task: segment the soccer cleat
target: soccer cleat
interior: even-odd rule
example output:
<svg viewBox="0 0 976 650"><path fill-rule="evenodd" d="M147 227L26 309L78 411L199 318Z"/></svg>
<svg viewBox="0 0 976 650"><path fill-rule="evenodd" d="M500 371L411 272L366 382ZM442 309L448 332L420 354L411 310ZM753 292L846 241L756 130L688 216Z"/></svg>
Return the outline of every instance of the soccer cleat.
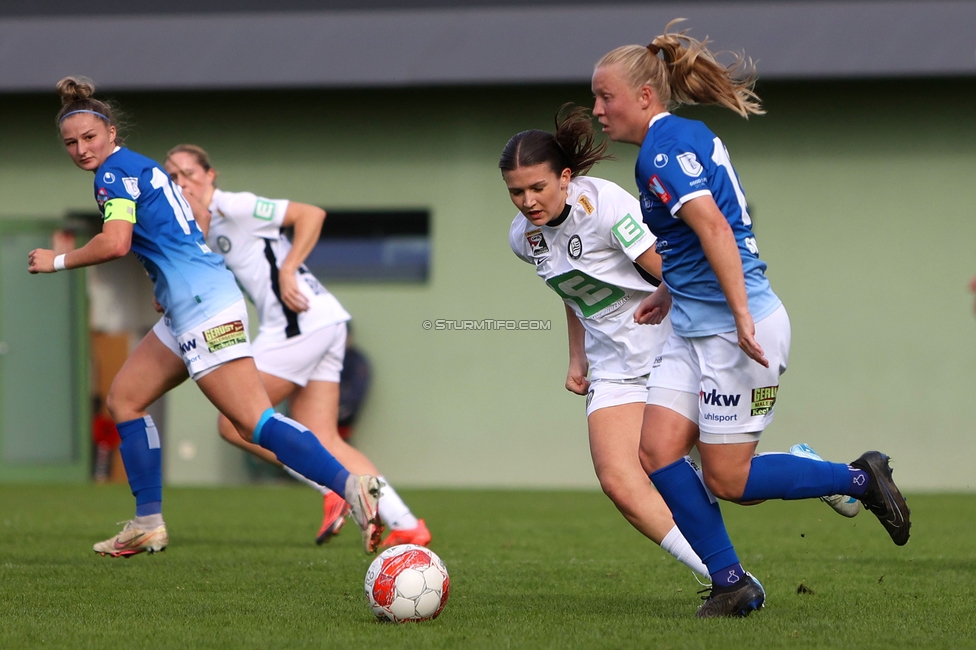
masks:
<svg viewBox="0 0 976 650"><path fill-rule="evenodd" d="M345 518L350 509L346 501L334 492L329 490L324 497L324 514L322 524L316 539L316 544L321 545L330 541L332 537L338 534L345 522Z"/></svg>
<svg viewBox="0 0 976 650"><path fill-rule="evenodd" d="M381 483L377 477L366 475L350 475L347 481L345 489L345 499L350 507L350 515L361 529L364 548L367 554L371 554L375 552L379 543L384 527L378 513L378 505L381 487Z"/></svg>
<svg viewBox="0 0 976 650"><path fill-rule="evenodd" d="M845 495L837 495L823 496L819 498L829 505L838 513L845 517L851 518L856 516L860 511L860 503L856 498ZM823 459L806 443L794 444L790 449L790 454L815 460L822 461Z"/></svg>
<svg viewBox="0 0 976 650"><path fill-rule="evenodd" d="M420 546L427 546L431 540L431 535L425 524L424 520L420 519L416 527L408 529L393 529L380 546L382 548L387 548L398 545L407 544L412 544Z"/></svg>
<svg viewBox="0 0 976 650"><path fill-rule="evenodd" d="M878 451L869 451L849 464L852 468L864 471L869 479L867 489L860 499L867 509L876 515L896 545L902 546L907 543L910 533L910 511L904 498L893 481L888 456Z"/></svg>
<svg viewBox="0 0 976 650"><path fill-rule="evenodd" d="M164 551L168 544L168 536L165 524L150 530L141 529L132 521L128 521L122 531L114 537L94 545L93 550L103 556L108 555L112 557L127 557L144 552L153 553Z"/></svg>
<svg viewBox="0 0 976 650"><path fill-rule="evenodd" d="M711 587L709 595L702 598L706 601L701 605L696 614L696 618L744 617L762 608L765 600L765 592L761 584L747 571L746 577L734 585L727 587Z"/></svg>

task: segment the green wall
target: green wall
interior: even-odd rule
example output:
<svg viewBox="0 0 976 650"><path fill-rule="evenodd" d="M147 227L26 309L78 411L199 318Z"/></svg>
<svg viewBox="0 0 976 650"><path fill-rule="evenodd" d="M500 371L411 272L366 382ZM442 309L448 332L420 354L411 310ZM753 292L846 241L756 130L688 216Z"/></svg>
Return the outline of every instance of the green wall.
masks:
<svg viewBox="0 0 976 650"><path fill-rule="evenodd" d="M388 477L402 485L595 486L586 445L583 401L562 389L566 363L564 315L558 299L508 250L507 229L514 213L495 165L499 152L512 133L528 128L550 128L555 109L564 101L589 102L585 86L119 95L133 122L128 145L159 160L177 142L194 142L210 150L222 187L343 208L427 207L433 212L431 280L425 285L334 284L330 287L356 319L357 337L375 365L375 384L355 440ZM783 450L794 442L808 441L824 456L846 461L873 447L892 454L900 481L912 489L973 489L976 448L967 405L976 382L976 329L967 282L975 274L976 126L972 118L976 91L971 80L915 81L771 84L760 88L770 114L747 121L715 108L683 111L706 120L727 144L753 208L761 253L770 265L769 276L793 321L793 351L773 425L762 438L761 451ZM46 217L92 208L90 177L77 171L59 148L52 118L58 107L55 94L6 96L0 107L0 189L2 217ZM183 386L169 399L167 437L215 435L211 409L192 386ZM550 319L550 331L425 331L424 319ZM632 189L633 147L616 147L617 161L601 163L593 172Z"/></svg>

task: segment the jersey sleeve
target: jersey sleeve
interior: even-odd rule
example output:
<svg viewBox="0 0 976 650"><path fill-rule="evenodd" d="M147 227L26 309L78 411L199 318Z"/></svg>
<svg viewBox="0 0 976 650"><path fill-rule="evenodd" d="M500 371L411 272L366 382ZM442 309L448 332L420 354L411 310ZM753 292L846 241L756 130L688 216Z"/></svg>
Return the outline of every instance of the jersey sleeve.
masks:
<svg viewBox="0 0 976 650"><path fill-rule="evenodd" d="M120 214L126 213L125 220L135 223L136 218L135 211L136 203L143 191L140 187L140 177L143 170L133 169L127 169L111 160L101 166L96 172L94 185L96 201L104 220L111 218L119 218Z"/></svg>
<svg viewBox="0 0 976 650"><path fill-rule="evenodd" d="M616 184L609 184L600 191L598 208L601 220L601 229L604 233L610 246L623 252L633 262L654 245L656 238L643 221L638 200Z"/></svg>
<svg viewBox="0 0 976 650"><path fill-rule="evenodd" d="M279 236L289 201L282 199L277 200L264 198L249 192L222 192L216 207L222 216L233 220L257 236L273 240Z"/></svg>
<svg viewBox="0 0 976 650"><path fill-rule="evenodd" d="M664 204L673 216L685 203L700 196L711 195L708 175L700 157L700 153L689 143L677 142L663 145L656 151L642 152L638 161L638 173L642 188Z"/></svg>
<svg viewBox="0 0 976 650"><path fill-rule="evenodd" d="M534 263L527 249L527 241L524 235L524 222L525 218L520 214L515 217L512 223L510 230L510 245L515 255L525 262L530 263Z"/></svg>

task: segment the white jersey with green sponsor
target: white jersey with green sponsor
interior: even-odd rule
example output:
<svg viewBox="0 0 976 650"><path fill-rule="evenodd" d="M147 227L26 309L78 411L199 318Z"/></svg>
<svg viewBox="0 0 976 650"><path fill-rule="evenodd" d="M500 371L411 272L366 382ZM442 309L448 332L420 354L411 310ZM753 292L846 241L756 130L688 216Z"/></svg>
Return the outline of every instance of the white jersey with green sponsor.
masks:
<svg viewBox="0 0 976 650"><path fill-rule="evenodd" d="M300 290L308 300L309 307L305 312L295 313L280 300L279 267L291 249L291 242L280 232L289 201L265 199L248 192L228 192L217 189L214 193L210 207L212 217L207 239L209 246L223 255L225 264L233 273L241 287L256 307L259 316L260 328L259 335L266 340L283 340L339 322L347 321L351 318L335 297L302 265L296 273Z"/></svg>
<svg viewBox="0 0 976 650"><path fill-rule="evenodd" d="M554 220L558 225L535 226L519 212L510 229L510 243L513 250L522 260L535 264L537 273L573 310L584 326L586 355L589 363L591 379L627 379L647 375L671 330L669 319L658 326L637 325L632 316L640 302L655 289L637 269L634 260L653 246L656 239L642 221L639 202L619 186L609 181L588 177L576 177L569 183L567 203L569 211L564 220Z"/></svg>

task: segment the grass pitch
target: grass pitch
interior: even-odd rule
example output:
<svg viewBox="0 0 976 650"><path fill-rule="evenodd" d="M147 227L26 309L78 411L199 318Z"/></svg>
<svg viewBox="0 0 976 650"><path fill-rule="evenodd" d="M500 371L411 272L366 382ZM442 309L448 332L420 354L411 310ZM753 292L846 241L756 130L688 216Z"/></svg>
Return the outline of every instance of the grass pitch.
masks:
<svg viewBox="0 0 976 650"><path fill-rule="evenodd" d="M870 512L846 521L818 502L773 502L749 508L724 505L725 518L744 565L762 580L768 595L766 609L746 619L696 621L699 587L689 571L631 529L602 494L588 492L488 491L403 491L404 498L427 522L434 536L432 547L446 562L452 581L451 599L440 619L424 624L393 625L376 622L366 604L361 584L371 558L362 553L358 531L350 524L326 547L314 546L321 501L312 491L298 486L165 490L165 511L172 544L165 553L118 560L93 554L90 545L119 531L114 522L131 516L132 500L125 486L0 487L0 648L376 648L778 648L976 647L976 495L910 496L914 525L909 545L897 549Z"/></svg>

